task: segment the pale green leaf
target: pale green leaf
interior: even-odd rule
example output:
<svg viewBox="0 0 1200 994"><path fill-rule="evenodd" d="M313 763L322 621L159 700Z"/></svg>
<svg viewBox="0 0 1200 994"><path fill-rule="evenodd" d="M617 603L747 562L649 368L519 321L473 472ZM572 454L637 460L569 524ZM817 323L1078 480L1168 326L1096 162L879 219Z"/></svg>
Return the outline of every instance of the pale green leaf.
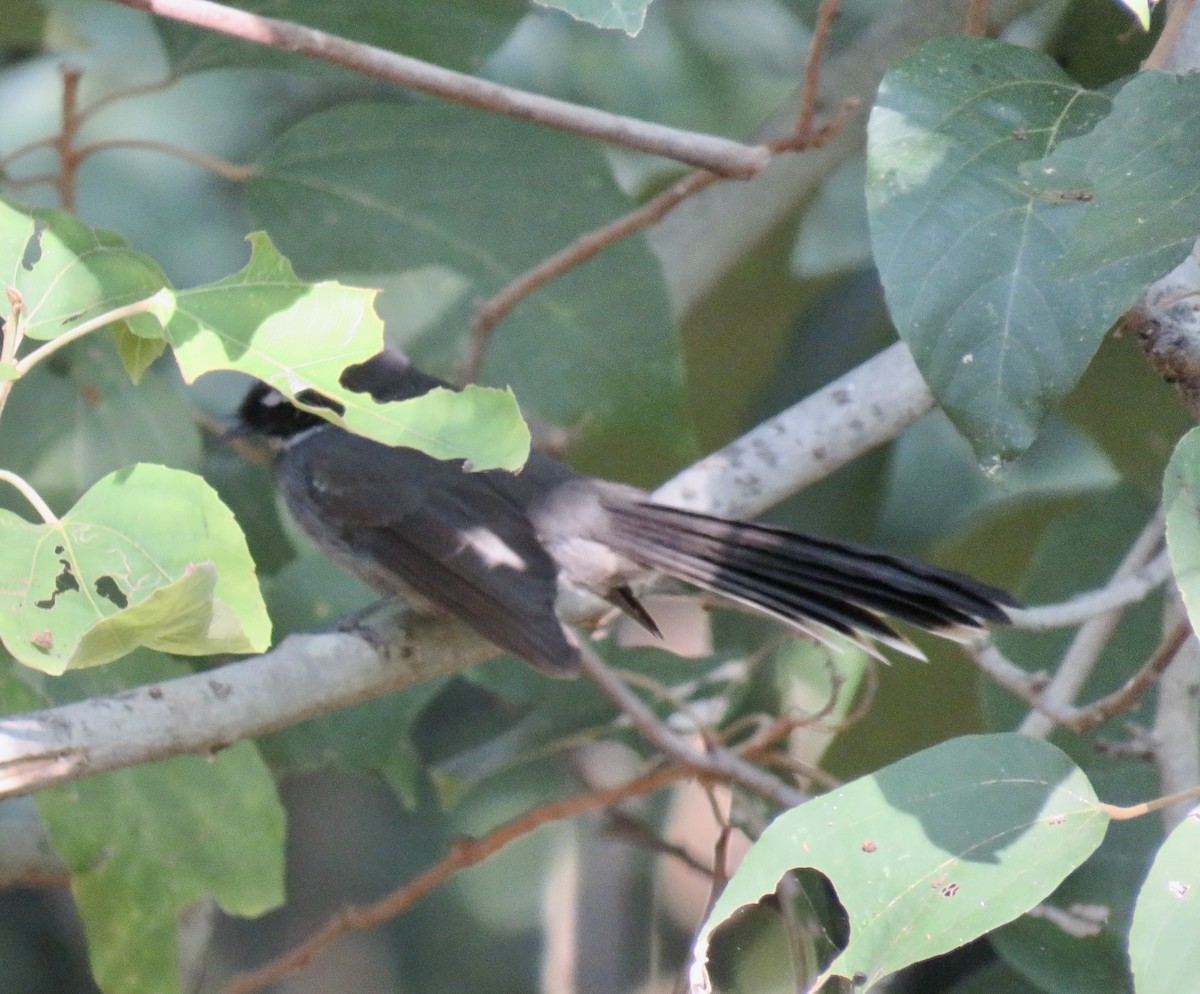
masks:
<svg viewBox="0 0 1200 994"><path fill-rule="evenodd" d="M540 5L561 10L578 20L587 22L601 28L619 29L632 37L638 34L644 23L647 9L651 0L536 0Z"/></svg>
<svg viewBox="0 0 1200 994"><path fill-rule="evenodd" d="M1101 843L1108 822L1086 778L1062 751L1042 741L1013 734L962 737L935 746L783 814L759 838L725 888L699 934L695 949L694 983L702 978L712 931L739 908L774 892L782 875L795 868L816 869L829 878L849 918L850 942L821 975L851 978L862 992L901 967L953 949L1016 917L1042 900Z"/></svg>
<svg viewBox="0 0 1200 994"><path fill-rule="evenodd" d="M1200 971L1200 945L1195 941L1200 932L1200 862L1196 859L1200 848L1200 808L1195 808L1173 830L1163 844L1140 891L1129 938L1129 953L1138 994L1175 994L1192 988Z"/></svg>
<svg viewBox="0 0 1200 994"><path fill-rule="evenodd" d="M382 348L382 323L374 309L375 291L328 282L309 284L297 279L288 260L277 252L265 234L250 235L252 254L246 268L223 280L177 293L166 321L165 337L174 349L182 374L190 382L203 373L218 369L238 370L260 378L293 399L304 390L315 390L343 406L341 415L327 408L315 408L334 423L387 444L412 446L441 459L464 458L474 469L520 469L529 453L529 437L512 393L470 386L459 394L439 389L414 400L380 405L339 385L344 367L366 360Z"/></svg>
<svg viewBox="0 0 1200 994"><path fill-rule="evenodd" d="M111 474L97 483L56 523L33 524L0 509L0 541L6 552L0 568L0 635L9 651L24 664L49 673L110 662L140 645L183 654L263 651L270 643L270 626L245 541L232 515L203 479L158 465L141 464Z"/></svg>

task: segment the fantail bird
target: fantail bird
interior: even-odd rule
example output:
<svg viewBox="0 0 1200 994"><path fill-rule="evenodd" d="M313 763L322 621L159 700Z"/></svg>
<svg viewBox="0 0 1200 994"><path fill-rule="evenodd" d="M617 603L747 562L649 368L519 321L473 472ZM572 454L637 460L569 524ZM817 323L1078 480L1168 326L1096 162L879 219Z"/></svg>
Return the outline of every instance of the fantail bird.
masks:
<svg viewBox="0 0 1200 994"><path fill-rule="evenodd" d="M404 596L456 616L491 642L550 675L568 675L576 669L580 643L555 610L560 593L587 592L607 600L657 635L655 623L638 598L638 589L655 574L664 574L747 606L824 642L832 631L872 648L871 640L919 656L919 652L884 620L885 615L960 641L990 622L1004 625L1012 598L969 577L868 548L765 525L731 520L656 504L639 488L584 476L553 458L534 452L521 472L465 472L461 461L440 461L414 449L388 446L353 434L294 404L273 388L258 383L238 408L243 427L274 439L280 449L277 478L288 507L302 528L336 561L382 593ZM417 369L400 352L389 349L343 372L341 385L381 402L413 398L445 384ZM337 406L311 391L301 399L316 406Z"/></svg>

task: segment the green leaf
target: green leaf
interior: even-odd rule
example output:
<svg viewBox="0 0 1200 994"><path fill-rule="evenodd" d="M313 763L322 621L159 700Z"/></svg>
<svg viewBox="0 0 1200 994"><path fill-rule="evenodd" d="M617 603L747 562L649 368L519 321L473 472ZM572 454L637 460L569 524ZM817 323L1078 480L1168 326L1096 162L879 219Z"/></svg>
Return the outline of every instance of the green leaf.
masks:
<svg viewBox="0 0 1200 994"><path fill-rule="evenodd" d="M1066 251L1056 270L1063 279L1085 278L1096 269L1117 270L1124 280L1131 303L1143 288L1173 268L1188 254L1200 228L1200 150L1194 138L1200 126L1200 77L1142 71L1129 80L1113 98L1112 110L1090 133L1059 143L1048 157L1025 171L1041 187L1070 186L1087 199L1071 213L1079 215L1067 238Z"/></svg>
<svg viewBox="0 0 1200 994"><path fill-rule="evenodd" d="M106 994L172 994L180 989L177 961L179 916L197 901L212 898L229 914L254 917L282 903L284 892L284 813L272 779L252 744L242 742L214 757L183 757L103 775L38 794L38 805L52 842L72 873L72 891L84 924L94 976ZM159 682L189 673L182 664L142 651L109 668L73 674L46 684L53 702L62 702L66 684L75 698L112 693L127 685Z"/></svg>
<svg viewBox="0 0 1200 994"><path fill-rule="evenodd" d="M783 814L766 829L729 882L697 937L693 978L702 974L712 931L739 908L773 892L784 873L798 867L817 869L830 879L849 918L850 938L847 947L820 976L853 978L857 990L867 990L890 972L957 947L1008 921L1037 904L1100 845L1108 822L1086 778L1061 751L1042 741L1012 734L960 737L924 751Z"/></svg>
<svg viewBox="0 0 1200 994"><path fill-rule="evenodd" d="M141 464L109 475L92 487L60 522L36 525L0 509L0 543L6 552L0 574L0 636L11 653L24 664L51 674L112 661L141 645L181 654L261 651L269 645L270 627L242 532L214 491L198 477L161 466Z"/></svg>
<svg viewBox="0 0 1200 994"><path fill-rule="evenodd" d="M166 349L165 342L134 334L124 327L117 327L116 334L118 353L133 384L139 384L146 371Z"/></svg>
<svg viewBox="0 0 1200 994"><path fill-rule="evenodd" d="M353 3L330 3L325 0L241 0L234 7L273 18L290 21L448 67L470 71L478 69L493 50L500 46L525 13L525 5L519 0L438 0L434 3L397 3L392 0L357 0ZM274 47L255 45L222 34L163 18L155 22L176 75L223 67L258 66L276 67L311 73L328 69L328 65L309 58L298 58Z"/></svg>
<svg viewBox="0 0 1200 994"><path fill-rule="evenodd" d="M40 0L0 0L0 48L37 48L42 44L48 16L45 6Z"/></svg>
<svg viewBox="0 0 1200 994"><path fill-rule="evenodd" d="M314 115L291 128L265 155L247 189L255 216L304 274L422 271L444 288L451 273L465 289L414 342L403 343L413 353L455 354L471 321L471 302L489 296L584 233L626 213L630 205L614 188L603 156L587 142L510 119L442 105L357 104ZM660 476L693 452L682 402L682 378L669 308L658 265L641 238L629 238L607 248L600 258L575 268L530 296L495 330L483 370L487 381L515 385L525 408L558 425L582 423L580 451L592 472L628 473L628 438L646 439ZM405 301L384 298L380 313L405 309Z"/></svg>
<svg viewBox="0 0 1200 994"><path fill-rule="evenodd" d="M1066 281L1054 275L1058 260L1069 245L1070 231L1089 205L1034 188L1022 167L1043 157L1066 139L1088 132L1109 109L1108 97L1080 89L1045 54L980 39L944 38L926 44L887 73L870 120L867 195L873 243L891 314L940 404L984 461L1008 460L1029 447L1045 412L1074 386L1115 318L1131 303L1130 282L1120 262Z"/></svg>
<svg viewBox="0 0 1200 994"><path fill-rule="evenodd" d="M642 28L650 0L536 0L540 5L564 11L575 19L587 22L601 28L611 28L620 29L630 36L636 36Z"/></svg>
<svg viewBox="0 0 1200 994"><path fill-rule="evenodd" d="M0 199L0 277L7 288L20 294L23 305L22 330L33 339L51 339L112 309L148 298L169 284L154 260L130 250L124 239L112 232L90 228L66 212L54 210L24 210ZM142 313L122 324L141 336L161 337L159 325L151 315Z"/></svg>
<svg viewBox="0 0 1200 994"><path fill-rule="evenodd" d="M1173 994L1191 988L1200 969L1200 948L1194 940L1200 932L1200 867L1195 856L1200 849L1200 808L1193 808L1185 819L1176 826L1163 844L1140 891L1129 939L1129 953L1138 994Z"/></svg>
<svg viewBox="0 0 1200 994"><path fill-rule="evenodd" d="M365 360L382 348L382 323L374 309L375 291L348 287L332 282L308 284L297 279L291 265L261 232L250 236L252 255L245 269L221 281L179 292L161 316L184 378L189 382L206 372L218 369L238 370L258 377L294 399L301 391L313 389L343 405L344 413L314 408L334 423L387 444L409 445L441 459L465 458L474 469L520 469L529 453L529 437L512 394L473 386L459 393L439 389L414 400L380 405L339 385L340 374L347 365Z"/></svg>
<svg viewBox="0 0 1200 994"><path fill-rule="evenodd" d="M1200 428L1194 428L1179 441L1168 465L1163 484L1163 500L1166 517L1166 533L1168 550L1176 583L1193 627L1200 622Z"/></svg>

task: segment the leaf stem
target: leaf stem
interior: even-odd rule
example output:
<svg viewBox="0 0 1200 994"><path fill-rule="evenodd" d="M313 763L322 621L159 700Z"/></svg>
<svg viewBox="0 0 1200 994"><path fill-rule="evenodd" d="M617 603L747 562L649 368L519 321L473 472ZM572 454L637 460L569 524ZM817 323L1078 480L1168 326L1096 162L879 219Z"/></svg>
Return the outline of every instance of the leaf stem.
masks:
<svg viewBox="0 0 1200 994"><path fill-rule="evenodd" d="M17 362L16 367L21 376L28 373L31 368L68 344L92 332L115 322L143 313L150 312L155 304L161 300L161 290L150 297L113 309L83 323L47 342Z"/></svg>
<svg viewBox="0 0 1200 994"><path fill-rule="evenodd" d="M59 520L35 489L28 482L18 475L7 470L0 469L0 480L8 483L21 493L46 524L58 524Z"/></svg>
<svg viewBox="0 0 1200 994"><path fill-rule="evenodd" d="M124 138L98 141L80 146L75 151L76 158L80 161L97 152L126 149L158 152L176 157L233 183L243 183L254 176L258 170L254 167L235 164L193 149L167 142L147 139Z"/></svg>
<svg viewBox="0 0 1200 994"><path fill-rule="evenodd" d="M1127 806L1108 804L1101 804L1100 808L1113 820L1128 820L1169 807L1181 801L1200 798L1200 786L1194 786L1146 802Z"/></svg>

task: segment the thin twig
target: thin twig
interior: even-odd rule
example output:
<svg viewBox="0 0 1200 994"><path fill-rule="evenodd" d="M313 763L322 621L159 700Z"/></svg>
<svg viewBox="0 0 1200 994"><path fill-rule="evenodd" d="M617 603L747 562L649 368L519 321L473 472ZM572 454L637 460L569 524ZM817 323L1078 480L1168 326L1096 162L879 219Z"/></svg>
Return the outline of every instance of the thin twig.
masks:
<svg viewBox="0 0 1200 994"><path fill-rule="evenodd" d="M708 878L713 877L713 869L688 851L685 847L677 843L673 843L664 838L648 823L619 808L615 808L605 816L605 833L626 841L649 852L666 856L677 861L688 868Z"/></svg>
<svg viewBox="0 0 1200 994"><path fill-rule="evenodd" d="M233 183L244 183L258 173L257 167L237 165L199 151L167 142L148 139L108 139L94 142L78 147L74 153L77 163L96 153L111 150L141 150L161 152L190 163Z"/></svg>
<svg viewBox="0 0 1200 994"><path fill-rule="evenodd" d="M1034 607L1008 610L1013 629L1029 631L1041 631L1078 625L1099 614L1139 602L1164 583L1171 573L1169 558L1165 550L1146 565L1128 575L1111 579L1104 587L1078 595L1065 602Z"/></svg>
<svg viewBox="0 0 1200 994"><path fill-rule="evenodd" d="M562 274L592 258L610 245L655 223L683 200L721 179L716 173L700 171L690 174L640 207L604 226L584 234L568 246L548 257L509 283L497 293L479 304L471 327L469 341L457 375L460 382L473 382L477 377L491 332L523 299Z"/></svg>
<svg viewBox="0 0 1200 994"><path fill-rule="evenodd" d="M987 37L989 0L969 0L968 9L963 31L965 35L972 37Z"/></svg>
<svg viewBox="0 0 1200 994"><path fill-rule="evenodd" d="M185 22L242 40L324 61L410 89L458 103L668 158L728 176L746 178L757 174L771 157L766 148L651 123L497 84L292 22L257 15L206 0L112 0L124 6Z"/></svg>
<svg viewBox="0 0 1200 994"><path fill-rule="evenodd" d="M989 640L968 648L977 665L991 678L1031 707L1050 725L1058 725L1080 734L1088 732L1115 716L1133 709L1147 690L1169 666L1186 642L1191 632L1190 624L1184 621L1171 629L1146 662L1116 691L1085 706L1071 706L1050 700L1044 690L1050 682L1045 674L1030 674L1006 659Z"/></svg>
<svg viewBox="0 0 1200 994"><path fill-rule="evenodd" d="M1174 626L1146 662L1116 691L1082 709L1078 717L1072 724L1072 729L1080 733L1086 733L1114 716L1132 710L1140 701L1145 692L1161 675L1173 661L1192 633L1190 622L1185 619Z"/></svg>
<svg viewBox="0 0 1200 994"><path fill-rule="evenodd" d="M59 520L35 489L26 481L16 474L0 468L0 481L6 482L16 489L37 512L42 521L47 524L58 524Z"/></svg>
<svg viewBox="0 0 1200 994"><path fill-rule="evenodd" d="M688 767L668 766L653 770L617 787L594 790L529 810L497 827L479 839L461 838L454 842L446 856L412 880L372 903L344 908L302 943L260 967L236 976L223 994L252 994L305 967L322 952L348 934L377 927L411 908L462 870L477 864L511 843L548 824L612 806L635 797L655 792L694 775Z"/></svg>
<svg viewBox="0 0 1200 994"><path fill-rule="evenodd" d="M701 774L738 785L782 807L795 807L806 799L804 793L786 785L736 754L722 748L714 748L705 755L699 752L669 729L654 713L597 655L585 648L581 654L581 670L628 718L633 726L646 741L665 755Z"/></svg>
<svg viewBox="0 0 1200 994"><path fill-rule="evenodd" d="M59 157L60 167L57 183L60 203L64 210L74 213L76 206L76 173L78 162L74 155L75 138L82 123L78 107L78 89L83 70L69 66L63 66L60 71L63 79L62 99L62 120L59 134L52 140Z"/></svg>
<svg viewBox="0 0 1200 994"><path fill-rule="evenodd" d="M32 368L60 349L94 331L136 315L151 312L162 299L163 291L159 291L150 297L113 309L86 321L57 336L31 352L16 363L16 367L21 375L28 373Z"/></svg>
<svg viewBox="0 0 1200 994"><path fill-rule="evenodd" d="M812 134L821 68L832 25L839 11L841 0L822 0L818 8L805 66L799 112L796 120L795 137L800 142L808 141Z"/></svg>
<svg viewBox="0 0 1200 994"><path fill-rule="evenodd" d="M1118 607L1092 617L1082 625L1049 682L1039 696L1042 704L1059 709L1070 707L1095 667L1101 653L1110 640L1124 612L1124 607ZM1160 509L1142 531L1113 576L1114 581L1131 575L1144 567L1151 558L1157 554L1163 540L1164 519ZM1022 733L1035 737L1046 737L1055 723L1042 708L1026 716L1019 729Z"/></svg>
<svg viewBox="0 0 1200 994"><path fill-rule="evenodd" d="M80 119L87 120L93 118L106 107L112 104L150 94L164 91L177 83L179 79L171 73L161 79L146 83L132 85L113 90L89 104L80 111Z"/></svg>
<svg viewBox="0 0 1200 994"><path fill-rule="evenodd" d="M478 305L465 352L458 371L459 383L471 382L476 379L492 332L520 301L562 274L592 258L608 246L655 224L681 203L725 177L712 171L699 171L685 177L641 206L605 226L584 234L570 245L550 256L513 280L498 292ZM819 147L833 138L845 125L858 102L847 100L833 120L814 131L813 125L820 69L831 26L842 0L822 0L817 16L806 64L796 128L791 135L767 142L764 146L773 155Z"/></svg>

